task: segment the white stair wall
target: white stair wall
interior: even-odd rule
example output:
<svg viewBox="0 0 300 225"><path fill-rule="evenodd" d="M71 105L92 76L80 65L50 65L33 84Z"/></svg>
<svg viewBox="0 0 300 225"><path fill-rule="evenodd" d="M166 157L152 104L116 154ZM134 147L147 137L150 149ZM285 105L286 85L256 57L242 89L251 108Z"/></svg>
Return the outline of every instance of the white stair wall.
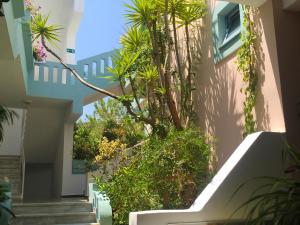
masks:
<svg viewBox="0 0 300 225"><path fill-rule="evenodd" d="M162 210L138 212L134 212L130 213L129 225L164 225L168 224L187 225L204 225L208 224L228 221L229 219L233 221L242 221L245 216L241 213L236 214L232 217L232 212L238 208L243 203L247 200L256 188L263 184L258 182L252 182L252 185L248 185L244 188L232 199L232 195L238 188L238 187L251 179L264 176L274 176L279 177L283 176L284 166L282 162L282 151L285 146L285 139L284 134L267 132L260 132L249 135L240 145L230 157L189 209L183 210Z"/></svg>

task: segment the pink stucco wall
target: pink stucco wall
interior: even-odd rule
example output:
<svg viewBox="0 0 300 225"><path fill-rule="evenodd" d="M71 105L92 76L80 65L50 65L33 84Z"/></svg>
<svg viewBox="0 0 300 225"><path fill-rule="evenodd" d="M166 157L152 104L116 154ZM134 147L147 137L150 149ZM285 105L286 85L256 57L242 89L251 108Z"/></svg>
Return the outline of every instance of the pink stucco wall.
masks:
<svg viewBox="0 0 300 225"><path fill-rule="evenodd" d="M218 2L215 0L208 0L209 12L204 21L200 22L201 26L193 30L193 45L194 49L193 56L193 69L196 73L196 90L194 95L199 125L204 131L216 138L216 153L218 160L218 166L221 166L235 149L242 142L243 124L244 119L243 112L243 106L244 96L240 91L244 84L242 80L242 75L237 71L236 60L236 52L232 54L228 57L216 64L213 62L213 47L211 22L212 12ZM285 132L285 126L282 103L281 88L279 74L277 50L274 25L272 0L268 0L266 4L259 8L256 18L257 27L260 31L259 40L259 66L258 70L259 74L258 95L255 110L258 131L274 131Z"/></svg>
<svg viewBox="0 0 300 225"><path fill-rule="evenodd" d="M272 0L273 4L274 20L276 38L278 57L278 61L280 77L283 107L288 141L291 146L300 151L300 140L299 136L300 132L300 87L299 89L300 80L300 13L291 11L283 10L283 1L276 0Z"/></svg>

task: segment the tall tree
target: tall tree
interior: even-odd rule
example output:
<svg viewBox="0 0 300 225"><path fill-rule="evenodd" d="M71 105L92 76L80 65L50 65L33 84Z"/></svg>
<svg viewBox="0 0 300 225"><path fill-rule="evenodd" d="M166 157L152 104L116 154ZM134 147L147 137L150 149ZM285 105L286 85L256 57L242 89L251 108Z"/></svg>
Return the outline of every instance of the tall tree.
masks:
<svg viewBox="0 0 300 225"><path fill-rule="evenodd" d="M179 19L179 24L184 28L186 40L185 41L186 45L187 65L188 69L187 76L187 81L185 93L184 103L185 111L189 113L190 114L193 107L192 98L192 89L193 91L192 82L193 75L192 68L191 43L190 36L190 32L189 27L193 25L194 22L204 17L206 13L206 6L203 0L199 1L191 0L193 1L188 1L184 2L185 6L180 8L177 15Z"/></svg>

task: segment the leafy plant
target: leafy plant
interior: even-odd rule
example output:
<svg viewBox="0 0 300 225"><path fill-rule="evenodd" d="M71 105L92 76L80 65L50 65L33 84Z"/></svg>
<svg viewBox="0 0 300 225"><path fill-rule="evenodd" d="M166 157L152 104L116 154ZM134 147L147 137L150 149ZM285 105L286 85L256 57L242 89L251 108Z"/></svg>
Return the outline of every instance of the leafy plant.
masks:
<svg viewBox="0 0 300 225"><path fill-rule="evenodd" d="M16 217L12 210L7 207L4 205L2 204L6 201L10 199L10 197L4 192L7 192L7 187L4 187L4 186L0 184L0 218L2 217L2 213L5 212L9 214L10 215L15 218Z"/></svg>
<svg viewBox="0 0 300 225"><path fill-rule="evenodd" d="M126 109L126 113L132 117L135 121L150 125L154 133L161 134L164 138L171 126L179 130L189 126L189 118L192 113L193 107L191 93L193 89L192 84L190 45L189 27L194 22L204 16L205 6L204 2L200 2L187 0L181 2L176 0L132 0L131 4L126 4L127 11L126 16L129 22L129 27L127 32L121 39L122 46L118 54L114 58L114 66L108 70L114 75L112 79L119 81L123 95L118 96L110 92L95 86L85 80L74 70L62 61L62 59L46 44L55 42L59 40L58 33L61 28L56 25L48 25L48 16L44 17L39 14L33 16L32 25L34 40L40 39L42 44L47 51L52 55L84 85L94 90L112 98L120 102ZM187 79L184 77L179 58L179 48L177 40L177 27L183 24L185 27L189 69L188 70ZM177 57L177 68L171 63L173 50ZM178 73L181 87L178 90L177 79ZM171 24L174 27L173 36L170 28ZM175 51L173 44L173 38L175 41Z"/></svg>
<svg viewBox="0 0 300 225"><path fill-rule="evenodd" d="M246 225L265 225L269 224L276 225L296 225L300 224L300 182L299 178L300 162L300 154L290 148L287 149L288 161L292 160L292 165L285 170L286 176L282 178L274 177L265 177L257 178L251 181L263 180L265 184L257 188L249 199L240 206L234 213L244 209L246 212ZM239 187L238 191L248 184L247 182Z"/></svg>
<svg viewBox="0 0 300 225"><path fill-rule="evenodd" d="M245 119L243 136L245 137L249 134L255 132L256 126L256 122L253 114L253 110L255 106L256 102L258 75L256 69L256 49L257 35L254 28L254 23L251 16L252 16L253 10L250 6L243 6L244 15L243 28L241 39L243 43L242 47L239 50L237 54L237 60L238 70L242 73L243 77L243 81L245 82L246 87L240 90L245 93L244 109L244 113Z"/></svg>
<svg viewBox="0 0 300 225"><path fill-rule="evenodd" d="M3 140L4 131L3 124L6 123L10 125L14 124L13 123L14 118L18 117L17 113L14 111L0 105L0 142L4 141Z"/></svg>
<svg viewBox="0 0 300 225"><path fill-rule="evenodd" d="M131 155L127 159L127 163L123 164L108 181L104 182L99 176L98 181L99 189L105 192L110 199L112 205L113 211L114 224L128 224L128 216L130 211L138 211L148 209L162 209L160 208L170 209L187 207L191 205L195 198L207 184L210 178L209 164L210 154L210 146L207 139L196 128L179 131L172 129L164 140L155 135L151 136L149 140L137 149L133 149Z"/></svg>
<svg viewBox="0 0 300 225"><path fill-rule="evenodd" d="M116 141L121 142L119 143L128 147L132 147L145 138L144 129L143 125L140 123L136 123L131 117L126 114L126 108L119 102L112 99L107 100L100 100L94 104L95 110L93 116L88 116L87 121L80 121L76 123L74 134L73 156L75 159L84 160L89 164L94 164L96 158L108 151L102 144L105 137L109 142Z"/></svg>

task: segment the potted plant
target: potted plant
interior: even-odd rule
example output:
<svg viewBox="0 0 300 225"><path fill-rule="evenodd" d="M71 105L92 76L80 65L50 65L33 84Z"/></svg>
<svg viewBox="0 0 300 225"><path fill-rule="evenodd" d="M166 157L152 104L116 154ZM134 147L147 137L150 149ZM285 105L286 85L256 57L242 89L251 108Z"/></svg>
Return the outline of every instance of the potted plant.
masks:
<svg viewBox="0 0 300 225"><path fill-rule="evenodd" d="M15 219L15 216L13 212L11 210L11 197L10 184L7 182L1 182L0 185L0 224L2 225L6 225L10 224L11 218L14 217Z"/></svg>
<svg viewBox="0 0 300 225"><path fill-rule="evenodd" d="M264 180L265 184L257 188L249 199L240 206L235 212L246 209L246 225L300 225L300 178L299 174L300 168L300 153L288 147L284 150L285 156L284 162L289 165L285 171L285 177L281 178L275 177L263 177L257 178L249 182L259 179ZM238 192L242 188L247 185L247 181L238 188Z"/></svg>

